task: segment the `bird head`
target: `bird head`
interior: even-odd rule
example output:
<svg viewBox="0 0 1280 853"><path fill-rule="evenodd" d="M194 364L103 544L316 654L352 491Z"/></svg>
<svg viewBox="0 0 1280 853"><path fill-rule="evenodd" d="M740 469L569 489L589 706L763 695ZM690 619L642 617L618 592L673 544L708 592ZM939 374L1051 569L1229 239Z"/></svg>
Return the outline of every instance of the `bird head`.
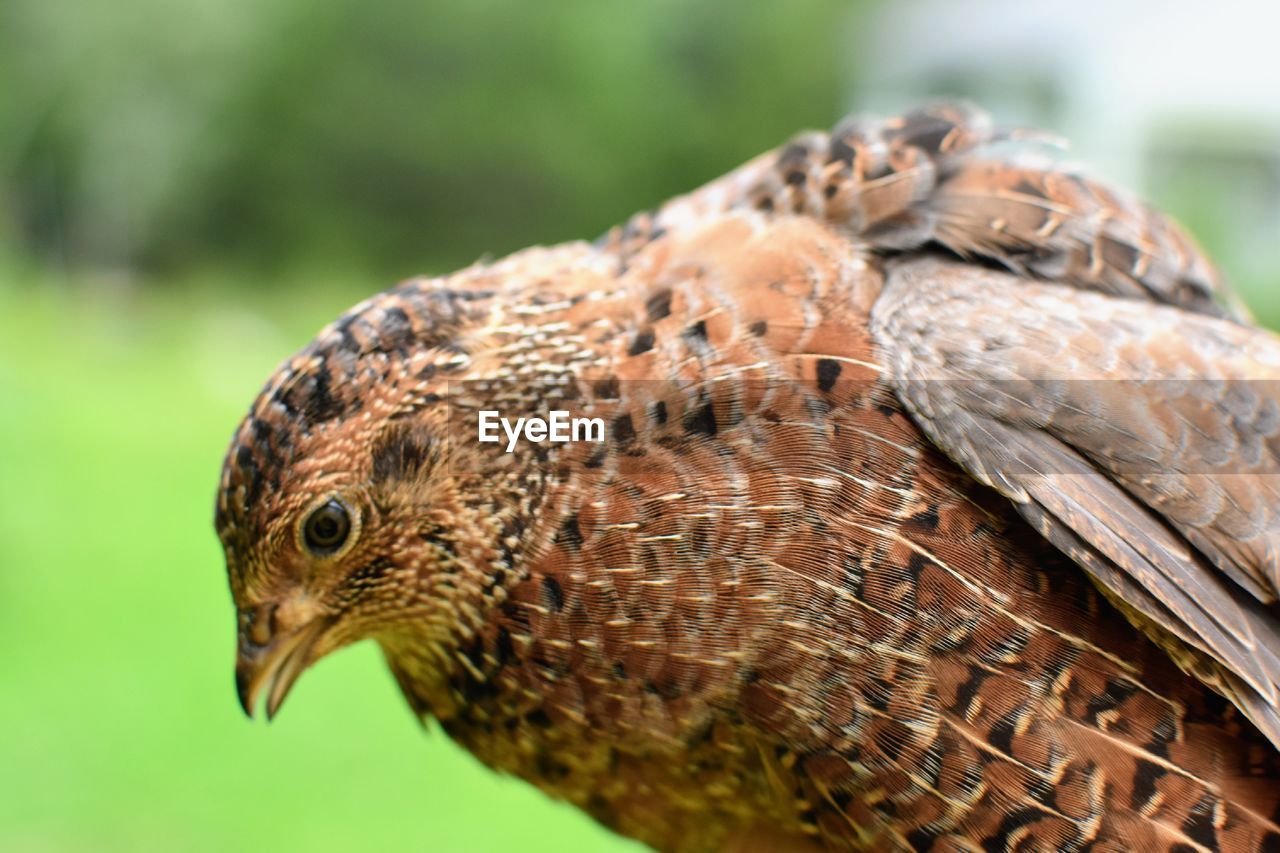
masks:
<svg viewBox="0 0 1280 853"><path fill-rule="evenodd" d="M451 290L438 282L410 282L355 307L279 368L262 390L235 434L225 460L216 505L215 525L223 546L238 620L236 679L240 703L250 716L264 694L270 719L302 672L322 657L352 642L371 637L387 648L408 642L443 659L501 593L513 566L512 533L522 501L511 499L514 492L528 493L532 481L508 458L506 471L463 462L450 455L448 382L465 374L476 345L470 334L484 322L489 293Z"/></svg>

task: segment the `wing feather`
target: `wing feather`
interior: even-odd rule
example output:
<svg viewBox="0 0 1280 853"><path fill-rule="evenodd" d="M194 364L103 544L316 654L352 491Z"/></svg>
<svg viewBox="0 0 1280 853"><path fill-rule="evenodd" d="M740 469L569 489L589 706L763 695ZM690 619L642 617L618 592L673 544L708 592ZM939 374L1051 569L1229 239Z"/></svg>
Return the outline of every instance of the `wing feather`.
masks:
<svg viewBox="0 0 1280 853"><path fill-rule="evenodd" d="M1202 314L1048 284L943 258L919 257L892 262L887 285L873 312L872 330L898 394L929 437L972 475L1006 495L1041 533L1081 564L1136 623L1163 644L1179 663L1229 696L1275 743L1280 744L1280 413L1280 341L1268 333Z"/></svg>
<svg viewBox="0 0 1280 853"><path fill-rule="evenodd" d="M667 202L654 215L643 214L604 238L615 249L642 244L653 236L728 210L753 210L766 217L805 216L823 220L872 249L906 251L936 242L963 256L988 259L1018 273L1123 296L1145 298L1216 316L1246 320L1248 312L1182 230L1138 201L1085 177L1049 165L1031 164L1008 144L1048 137L1037 132L995 127L986 113L965 103L937 103L888 119L856 116L845 119L828 133L806 132L694 192Z"/></svg>

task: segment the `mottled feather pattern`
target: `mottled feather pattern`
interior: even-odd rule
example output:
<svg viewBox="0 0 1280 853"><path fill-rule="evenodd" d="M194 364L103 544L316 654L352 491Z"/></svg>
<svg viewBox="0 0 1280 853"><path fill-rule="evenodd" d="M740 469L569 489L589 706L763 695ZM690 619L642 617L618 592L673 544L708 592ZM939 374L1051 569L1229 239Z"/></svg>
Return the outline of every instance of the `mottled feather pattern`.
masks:
<svg viewBox="0 0 1280 853"><path fill-rule="evenodd" d="M280 369L236 435L224 471L217 516L241 623L242 699L251 707L276 636L322 624L268 699L274 711L297 671L336 648L369 636L379 643L410 705L496 770L515 774L656 849L1087 850L1280 850L1276 531L1280 342L1252 328L1191 242L1161 216L1083 178L982 158L992 142L1019 138L968 106L940 105L888 121L848 120L829 134L807 134L702 189L632 219L595 242L528 250L442 278L413 280L357 306ZM558 406L603 419L606 441L502 448L474 441L478 411L533 414ZM351 509L357 530L336 554L308 555L298 526L312 508L335 499Z"/></svg>
<svg viewBox="0 0 1280 853"><path fill-rule="evenodd" d="M1271 335L1221 320L982 272L951 262L926 257L896 266L873 323L882 339L909 343L898 348L893 372L907 402L931 437L975 476L1009 496L1052 539L1065 524L1104 562L1094 573L1110 591L1208 658L1215 678L1276 741L1280 741L1280 662L1274 607L1277 587L1280 491L1280 346ZM1010 307L1000 318L991 317L986 306L1002 303ZM955 281L953 289L928 287L939 280Z"/></svg>

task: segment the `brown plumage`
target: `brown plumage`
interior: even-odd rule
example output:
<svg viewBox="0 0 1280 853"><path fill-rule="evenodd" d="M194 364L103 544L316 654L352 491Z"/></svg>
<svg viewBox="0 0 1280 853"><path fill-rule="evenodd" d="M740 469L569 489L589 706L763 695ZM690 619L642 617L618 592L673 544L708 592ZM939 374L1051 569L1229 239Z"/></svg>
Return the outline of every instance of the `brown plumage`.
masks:
<svg viewBox="0 0 1280 853"><path fill-rule="evenodd" d="M1160 215L1082 177L994 158L989 146L1013 139L972 109L944 104L887 121L853 121L794 142L597 240L529 250L438 279L409 281L354 308L275 373L235 436L223 473L216 517L240 619L237 683L247 712L265 692L271 714L304 668L346 643L374 638L412 705L494 769L519 775L620 832L669 850L840 848L940 850L1280 850L1280 341L1251 325L1190 241ZM560 410L604 421L604 441L479 443L480 412L516 418Z"/></svg>

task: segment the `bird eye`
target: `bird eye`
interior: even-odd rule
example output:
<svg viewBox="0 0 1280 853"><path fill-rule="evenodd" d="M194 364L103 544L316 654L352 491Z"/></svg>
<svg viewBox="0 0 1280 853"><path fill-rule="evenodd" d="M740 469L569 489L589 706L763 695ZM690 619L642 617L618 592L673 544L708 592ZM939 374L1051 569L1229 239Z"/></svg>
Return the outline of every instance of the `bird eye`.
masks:
<svg viewBox="0 0 1280 853"><path fill-rule="evenodd" d="M303 538L308 549L318 556L331 554L339 549L345 542L350 534L351 526L350 516L345 506L334 498L314 510L306 519L303 529Z"/></svg>

